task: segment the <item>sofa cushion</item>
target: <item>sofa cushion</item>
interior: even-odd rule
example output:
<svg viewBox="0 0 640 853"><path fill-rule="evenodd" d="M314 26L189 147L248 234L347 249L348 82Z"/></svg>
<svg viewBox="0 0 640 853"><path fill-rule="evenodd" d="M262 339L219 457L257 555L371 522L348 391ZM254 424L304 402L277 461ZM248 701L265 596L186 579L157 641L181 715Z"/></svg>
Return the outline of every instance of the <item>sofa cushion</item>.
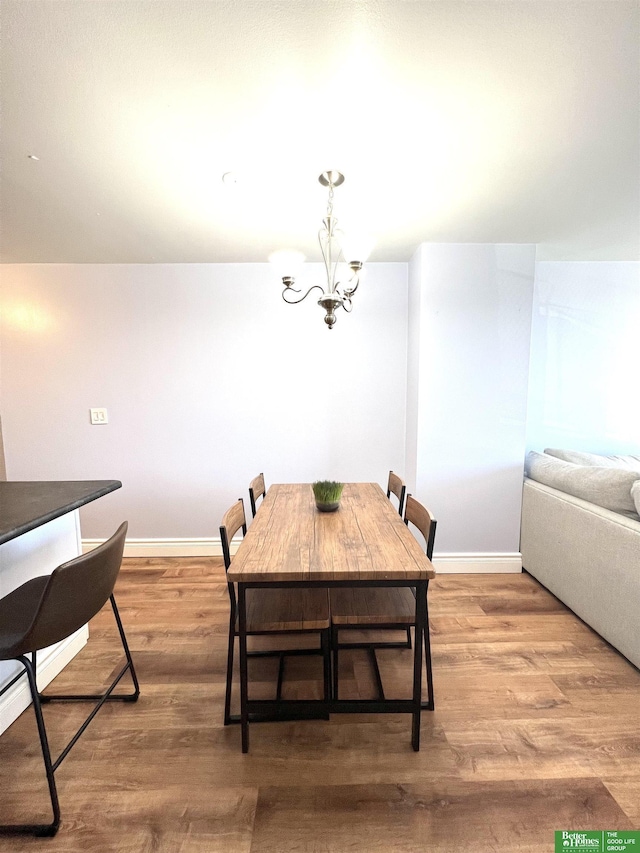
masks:
<svg viewBox="0 0 640 853"><path fill-rule="evenodd" d="M635 505L636 512L640 517L640 479L635 482L631 488L631 495Z"/></svg>
<svg viewBox="0 0 640 853"><path fill-rule="evenodd" d="M640 456L632 455L616 455L608 457L618 463L620 468L628 469L640 474Z"/></svg>
<svg viewBox="0 0 640 853"><path fill-rule="evenodd" d="M635 471L640 473L640 456L628 455L602 455L586 452L552 448L545 448L545 453L561 460L579 465L621 469Z"/></svg>
<svg viewBox="0 0 640 853"><path fill-rule="evenodd" d="M636 508L631 493L631 488L640 478L637 472L615 468L579 465L561 460L551 455L531 451L527 456L525 470L530 478L546 485L613 511L623 513L636 513Z"/></svg>

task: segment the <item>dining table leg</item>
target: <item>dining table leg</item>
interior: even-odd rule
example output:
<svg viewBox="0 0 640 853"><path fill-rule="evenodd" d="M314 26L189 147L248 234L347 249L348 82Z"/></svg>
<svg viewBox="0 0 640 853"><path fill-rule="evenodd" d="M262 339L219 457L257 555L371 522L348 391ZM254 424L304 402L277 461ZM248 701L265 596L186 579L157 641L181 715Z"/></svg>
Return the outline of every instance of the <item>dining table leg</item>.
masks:
<svg viewBox="0 0 640 853"><path fill-rule="evenodd" d="M242 752L247 753L249 749L249 726L248 703L248 675L247 652L246 613L246 590L244 584L238 582L238 612L239 624L238 628L239 644L240 684L241 730Z"/></svg>
<svg viewBox="0 0 640 853"><path fill-rule="evenodd" d="M425 662L426 675L428 698L427 702L423 703L423 709L429 710L433 711L435 709L432 666L430 640L429 621L428 604L427 597L425 594L426 623L424 630ZM428 580L427 582L427 592L428 590Z"/></svg>
<svg viewBox="0 0 640 853"><path fill-rule="evenodd" d="M422 662L423 640L427 618L426 605L427 581L417 581L416 586L415 634L414 641L414 665L413 698L414 710L412 716L412 746L415 752L420 750L420 732L422 701Z"/></svg>

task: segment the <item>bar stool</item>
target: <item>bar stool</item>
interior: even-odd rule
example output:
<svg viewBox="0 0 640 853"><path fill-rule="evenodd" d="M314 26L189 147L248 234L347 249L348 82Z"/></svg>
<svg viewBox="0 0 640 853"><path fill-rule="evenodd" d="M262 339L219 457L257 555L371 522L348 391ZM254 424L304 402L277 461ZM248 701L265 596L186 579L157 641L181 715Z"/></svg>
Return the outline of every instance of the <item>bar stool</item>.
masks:
<svg viewBox="0 0 640 853"><path fill-rule="evenodd" d="M137 701L140 692L137 678L113 592L120 568L128 525L125 521L110 539L95 549L57 567L50 575L37 577L25 583L0 600L0 660L16 660L25 668L3 689L2 694L26 673L28 679L45 767L54 820L49 824L20 824L0 826L0 835L31 834L38 836L54 836L60 826L60 811L54 773L105 701ZM96 695L41 695L36 682L36 652L68 637L88 622L101 610L106 601L110 600L127 661L105 693ZM54 762L51 758L41 705L51 701L94 701L98 703ZM114 689L128 670L135 687L133 693L111 695Z"/></svg>

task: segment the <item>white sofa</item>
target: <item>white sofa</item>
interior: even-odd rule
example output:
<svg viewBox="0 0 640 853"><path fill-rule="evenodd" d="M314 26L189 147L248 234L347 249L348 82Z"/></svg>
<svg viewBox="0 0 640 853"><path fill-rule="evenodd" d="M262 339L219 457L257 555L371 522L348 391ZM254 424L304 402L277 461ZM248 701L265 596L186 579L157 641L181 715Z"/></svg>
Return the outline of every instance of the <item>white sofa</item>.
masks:
<svg viewBox="0 0 640 853"><path fill-rule="evenodd" d="M636 666L640 668L640 493L640 457L604 457L547 448L544 454L532 452L527 458L523 497L521 544L523 567Z"/></svg>

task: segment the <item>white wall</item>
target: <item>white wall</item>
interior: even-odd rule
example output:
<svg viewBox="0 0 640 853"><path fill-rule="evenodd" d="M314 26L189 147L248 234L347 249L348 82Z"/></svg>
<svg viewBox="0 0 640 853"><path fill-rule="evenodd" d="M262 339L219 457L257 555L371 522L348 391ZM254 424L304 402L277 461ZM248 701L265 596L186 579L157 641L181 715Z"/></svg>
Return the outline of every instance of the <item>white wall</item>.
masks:
<svg viewBox="0 0 640 853"><path fill-rule="evenodd" d="M409 264L370 264L351 317L343 313L330 333L314 300L286 307L268 265L11 265L3 267L0 389L9 479L121 478L124 488L82 509L83 537L102 538L128 517L132 539L215 539L220 515L261 469L269 482L327 477L385 482L390 467L404 474L411 490L434 510L439 520L436 554L513 554L518 548L522 463L526 447L565 446L608 452L640 452L637 331L640 326L640 264L539 262L533 289L533 246L422 244ZM106 405L111 422L106 426L90 426L88 409ZM320 267L306 270L310 284Z"/></svg>
<svg viewBox="0 0 640 853"><path fill-rule="evenodd" d="M640 262L545 262L537 264L533 313L529 411L527 444L530 449L542 450L546 447L564 447L604 453L640 453Z"/></svg>
<svg viewBox="0 0 640 853"><path fill-rule="evenodd" d="M328 478L385 482L389 468L402 469L405 460L407 264L369 264L350 316L341 311L336 327L329 332L312 295L303 305L285 306L269 264L235 265L8 265L2 268L2 408L8 479L121 479L124 488L81 510L83 537L100 538L111 534L119 522L127 517L131 539L217 537L220 515L237 496L246 497L248 481L262 470L268 483ZM107 407L109 425L90 426L89 407ZM322 280L320 265L305 270L310 282Z"/></svg>
<svg viewBox="0 0 640 853"><path fill-rule="evenodd" d="M418 359L418 375L409 389L409 399L417 392L417 428L416 470L410 474L417 496L433 510L438 520L436 552L518 555L520 512L525 441L531 311L536 247L529 245L449 244L422 244L411 263L409 304L421 312L419 330L410 331L410 350Z"/></svg>

